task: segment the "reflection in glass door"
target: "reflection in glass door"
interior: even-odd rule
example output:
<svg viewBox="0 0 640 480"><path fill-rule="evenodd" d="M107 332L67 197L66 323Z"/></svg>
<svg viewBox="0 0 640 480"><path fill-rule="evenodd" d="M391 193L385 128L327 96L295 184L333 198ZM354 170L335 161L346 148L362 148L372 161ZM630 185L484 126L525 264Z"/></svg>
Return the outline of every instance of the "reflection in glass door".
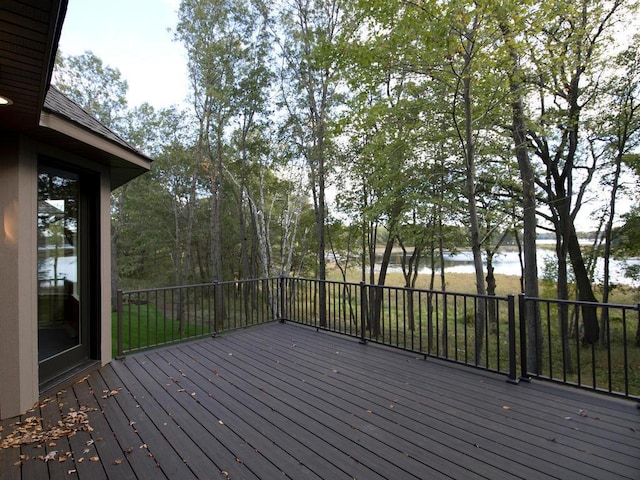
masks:
<svg viewBox="0 0 640 480"><path fill-rule="evenodd" d="M69 369L87 356L85 325L82 321L81 308L84 294L82 286L82 230L81 226L82 211L80 175L53 168L41 167L38 176L38 355L40 366L40 381L46 380L61 372Z"/></svg>

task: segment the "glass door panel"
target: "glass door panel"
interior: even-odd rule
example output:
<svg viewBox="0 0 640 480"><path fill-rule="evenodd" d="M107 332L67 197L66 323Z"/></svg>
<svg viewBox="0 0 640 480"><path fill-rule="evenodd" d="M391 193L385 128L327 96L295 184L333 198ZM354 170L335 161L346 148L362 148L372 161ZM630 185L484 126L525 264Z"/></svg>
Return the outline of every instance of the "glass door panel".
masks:
<svg viewBox="0 0 640 480"><path fill-rule="evenodd" d="M55 368L45 368L45 371L57 371L65 369L65 363L72 362L83 356L83 352L77 352L83 345L83 323L81 319L81 305L83 292L81 286L80 222L81 215L80 177L76 174L52 168L41 167L38 176L38 253L38 357L41 364L41 375L44 363L57 357L61 357Z"/></svg>

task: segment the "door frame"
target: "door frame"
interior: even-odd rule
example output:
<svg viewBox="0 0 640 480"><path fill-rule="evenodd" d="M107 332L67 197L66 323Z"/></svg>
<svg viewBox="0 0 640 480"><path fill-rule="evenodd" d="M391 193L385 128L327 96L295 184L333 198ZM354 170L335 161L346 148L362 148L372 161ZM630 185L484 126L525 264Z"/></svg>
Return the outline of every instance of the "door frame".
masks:
<svg viewBox="0 0 640 480"><path fill-rule="evenodd" d="M73 371L99 358L100 332L100 237L99 221L100 215L100 177L98 173L81 167L46 156L38 156L38 175L44 171L62 174L71 174L78 177L78 279L80 298L79 304L80 344L38 362L39 370L39 383L41 391L46 386L57 383L55 379L64 377Z"/></svg>

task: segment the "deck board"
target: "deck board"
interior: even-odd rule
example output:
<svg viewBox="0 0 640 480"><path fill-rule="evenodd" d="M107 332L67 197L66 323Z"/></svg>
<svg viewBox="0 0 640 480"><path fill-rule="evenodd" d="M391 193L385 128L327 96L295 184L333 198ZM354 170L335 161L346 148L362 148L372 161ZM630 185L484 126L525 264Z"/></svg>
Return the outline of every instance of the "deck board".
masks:
<svg viewBox="0 0 640 480"><path fill-rule="evenodd" d="M123 361L115 361L45 401L21 418L41 417L44 424L54 422L71 409L87 408L91 429L45 444L0 450L0 479L74 478L96 480L101 478L206 479L419 479L640 479L640 412L631 401L539 381L509 385L503 376L375 345L292 324L271 324L130 356ZM65 462L44 462L37 458L54 449L65 454ZM11 431L14 419L1 422L4 436ZM29 455L29 459L18 463L19 455Z"/></svg>
<svg viewBox="0 0 640 480"><path fill-rule="evenodd" d="M598 454L587 457L587 462L577 449L584 449L587 444L582 436L582 432L570 425L575 421L562 419L568 426L555 436L548 436L548 430L539 429L540 436L527 435L527 443L519 440L524 433L531 433L531 426L526 424L526 418L521 414L520 422L504 430L503 418L513 418L517 420L518 407L501 404L489 398L489 403L477 401L463 403L456 399L469 398L469 390L475 386L466 386L466 392L454 389L444 403L440 397L431 402L424 403L430 390L418 391L417 397L409 397L409 402L417 402L430 413L429 424L440 423L440 417L455 421L442 426L441 431L454 436L453 427L462 434L461 440L469 433L477 435L474 445L487 446L496 453L518 460L517 455L538 455L541 460L546 460L551 441L553 451L564 455L559 474L565 475L567 466L570 470L580 472L587 478L595 474L593 468L616 473L617 463L610 461L611 456L619 456L618 461L630 460L635 462L640 452L637 448L629 448L622 444L622 449L627 451L626 457L618 455L619 445L613 444L617 449L609 449L601 437L591 435L592 450ZM385 373L385 388L391 397L375 397L381 386L368 389L367 398L377 398L376 405L382 411L386 410L390 398L395 397L399 400L404 383L409 383L413 389L419 388L421 382L414 377L397 383L398 376L405 373L389 371ZM297 355L298 363L307 369L301 374L313 376L313 372L307 368L314 361L304 345L292 342L297 347L293 350ZM567 439L574 440L573 436L578 437L580 445L568 445L563 451L560 443ZM494 386L496 390L504 390L506 396L514 387L501 382ZM552 425L558 421L558 410L546 412ZM501 449L496 447L496 435L507 435ZM482 389L477 389L471 398L488 399ZM333 352L324 352L316 361L318 367ZM349 372L341 370L341 380L335 380L338 384L344 383ZM359 384L353 384L355 388L367 388L366 382ZM398 405L403 403L396 400L394 414L400 412ZM493 374L486 381L500 382ZM526 410L538 407L532 404L525 404ZM367 374L363 371L357 371L358 378ZM553 466L547 462L542 467L549 469ZM422 409L414 409L413 414L420 414ZM450 408L442 410L443 403ZM580 417L576 409L573 416ZM384 364L380 359L375 365ZM503 410L503 406L509 406L509 410ZM627 423L626 432L631 432ZM545 474L553 474L551 470Z"/></svg>

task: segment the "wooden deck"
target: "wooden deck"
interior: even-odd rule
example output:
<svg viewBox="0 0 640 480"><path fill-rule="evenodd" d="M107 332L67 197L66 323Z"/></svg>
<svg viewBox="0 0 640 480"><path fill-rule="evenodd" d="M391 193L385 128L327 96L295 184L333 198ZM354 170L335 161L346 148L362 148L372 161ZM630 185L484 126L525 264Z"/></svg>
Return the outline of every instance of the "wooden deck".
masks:
<svg viewBox="0 0 640 480"><path fill-rule="evenodd" d="M421 357L290 324L269 324L217 337L131 356L124 361L116 361L49 399L21 419L26 425L42 420L44 430L60 421L76 434L0 450L0 478L5 479L75 478L86 479L213 479L441 479L640 479L640 411L633 402L540 382L511 385L501 376ZM3 441L12 436L15 420L1 422Z"/></svg>

